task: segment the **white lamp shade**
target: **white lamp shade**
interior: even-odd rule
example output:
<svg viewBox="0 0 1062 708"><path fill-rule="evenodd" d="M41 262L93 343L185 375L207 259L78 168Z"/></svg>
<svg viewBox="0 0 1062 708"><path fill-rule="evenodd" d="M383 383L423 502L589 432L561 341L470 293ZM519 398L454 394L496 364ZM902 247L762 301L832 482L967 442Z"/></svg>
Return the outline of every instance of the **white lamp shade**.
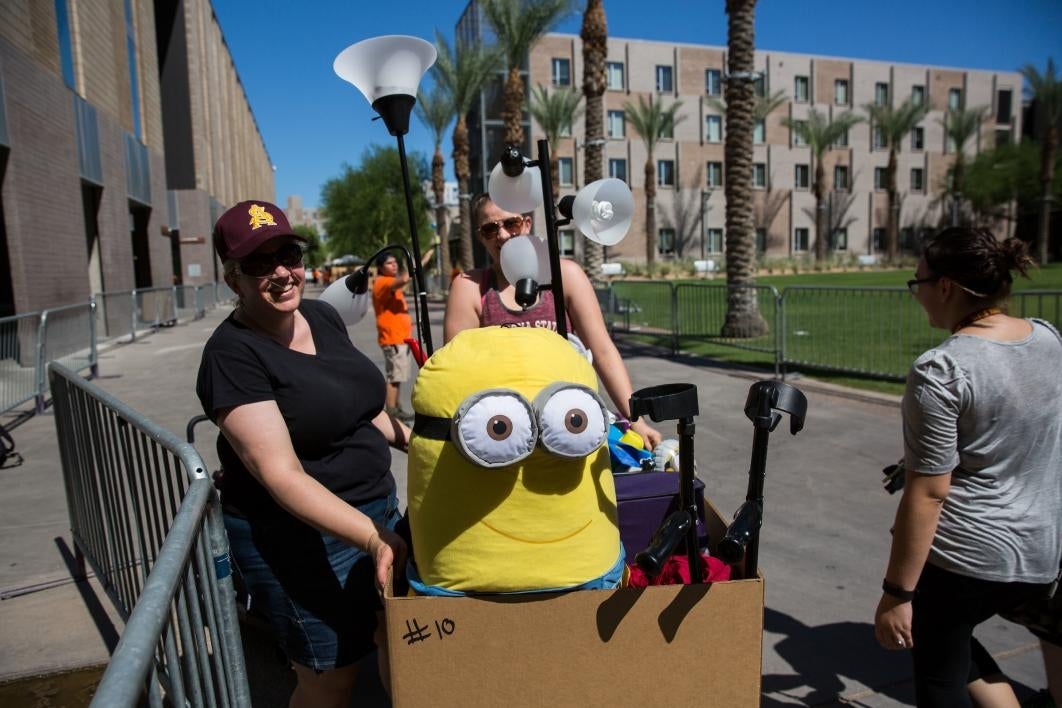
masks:
<svg viewBox="0 0 1062 708"><path fill-rule="evenodd" d="M552 275L550 266L548 244L544 239L536 236L529 236L535 249L538 262L538 266L539 278L537 282L541 285L550 285L552 281Z"/></svg>
<svg viewBox="0 0 1062 708"><path fill-rule="evenodd" d="M507 281L514 284L523 279L530 279L541 285L539 259L533 242L540 240L533 236L524 235L510 238L501 246L500 257L502 271Z"/></svg>
<svg viewBox="0 0 1062 708"><path fill-rule="evenodd" d="M329 303L338 311L344 323L349 326L359 323L367 313L371 295L367 292L356 295L352 293L346 284L346 277L340 277L327 288L317 299Z"/></svg>
<svg viewBox="0 0 1062 708"><path fill-rule="evenodd" d="M533 211L542 204L542 196L541 175L538 167L525 167L522 173L516 177L510 177L504 174L500 161L492 170L488 183L488 191L493 202L504 210L521 214Z"/></svg>
<svg viewBox="0 0 1062 708"><path fill-rule="evenodd" d="M404 35L387 35L364 40L349 46L336 57L332 68L338 76L358 88L371 105L381 97L399 94L406 94L415 97L421 79L437 58L437 51L434 45L420 38Z"/></svg>
<svg viewBox="0 0 1062 708"><path fill-rule="evenodd" d="M620 242L626 235L630 227L634 209L633 197L629 188L623 181L613 178L594 181L578 192L572 206L572 220L576 227L590 240L605 246L611 246Z"/></svg>

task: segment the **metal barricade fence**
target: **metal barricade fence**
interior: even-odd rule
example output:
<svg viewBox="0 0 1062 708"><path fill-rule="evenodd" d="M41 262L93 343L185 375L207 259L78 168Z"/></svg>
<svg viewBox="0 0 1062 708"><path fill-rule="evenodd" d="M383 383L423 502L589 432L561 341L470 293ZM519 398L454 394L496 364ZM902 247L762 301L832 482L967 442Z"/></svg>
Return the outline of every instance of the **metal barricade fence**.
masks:
<svg viewBox="0 0 1062 708"><path fill-rule="evenodd" d="M175 324L178 318L174 287L153 288L137 289L133 291L136 305L136 314L135 325L137 329L144 328L156 329L160 327Z"/></svg>
<svg viewBox="0 0 1062 708"><path fill-rule="evenodd" d="M136 310L136 302L135 291L131 290L95 293L94 298L96 305L96 332L98 343L117 339L124 336L130 337L130 341L135 340Z"/></svg>
<svg viewBox="0 0 1062 708"><path fill-rule="evenodd" d="M63 366L53 363L49 369L71 530L78 561L89 563L126 624L121 640L95 694L92 706L135 706L145 693L150 704L245 706L250 704L244 659L240 640L228 548L218 500L201 458L194 448Z"/></svg>
<svg viewBox="0 0 1062 708"><path fill-rule="evenodd" d="M1035 317L1049 321L1057 328L1062 328L1062 291L1054 290L1024 290L1011 293L1008 309L1009 314L1019 317Z"/></svg>
<svg viewBox="0 0 1062 708"><path fill-rule="evenodd" d="M68 306L46 310L41 313L37 344L37 412L43 412L49 388L45 368L47 363L56 362L75 372L90 368L94 377L97 373L97 353L95 301L84 304Z"/></svg>
<svg viewBox="0 0 1062 708"><path fill-rule="evenodd" d="M178 285L173 288L175 319L178 321L187 321L197 319L203 315L198 305L196 295L197 286L183 285Z"/></svg>
<svg viewBox="0 0 1062 708"><path fill-rule="evenodd" d="M636 281L618 281L610 284L610 289L622 316L622 320L615 323L616 331L649 335L673 337L674 314L673 289L672 283L663 283Z"/></svg>
<svg viewBox="0 0 1062 708"><path fill-rule="evenodd" d="M781 318L778 292L774 287L754 285L742 286L702 283L680 283L675 286L675 350L680 339L697 339L715 344L769 354L773 358L776 375L780 374L781 359L780 354Z"/></svg>
<svg viewBox="0 0 1062 708"><path fill-rule="evenodd" d="M212 284L195 286L195 295L197 307L201 318L208 309L212 309L217 303L215 284L211 283Z"/></svg>
<svg viewBox="0 0 1062 708"><path fill-rule="evenodd" d="M37 346L40 321L40 312L0 318L0 414L35 398L38 392L37 361Z"/></svg>
<svg viewBox="0 0 1062 708"><path fill-rule="evenodd" d="M235 294L224 281L218 281L214 283L215 293L215 300L218 305L225 304L235 299L236 295Z"/></svg>

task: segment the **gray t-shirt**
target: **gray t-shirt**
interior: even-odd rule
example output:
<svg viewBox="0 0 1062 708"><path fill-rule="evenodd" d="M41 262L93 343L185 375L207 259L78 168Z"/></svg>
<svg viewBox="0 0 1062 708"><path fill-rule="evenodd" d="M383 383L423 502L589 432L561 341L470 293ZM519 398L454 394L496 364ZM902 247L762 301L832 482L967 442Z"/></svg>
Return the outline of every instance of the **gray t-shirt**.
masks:
<svg viewBox="0 0 1062 708"><path fill-rule="evenodd" d="M929 562L945 570L990 581L1046 583L1057 577L1062 551L1062 341L1050 323L1032 319L1033 332L1022 340L1001 342L970 335L954 335L916 359L909 373L903 404L903 427L906 469L927 474L952 473L950 492L942 507L938 529L930 550Z"/></svg>

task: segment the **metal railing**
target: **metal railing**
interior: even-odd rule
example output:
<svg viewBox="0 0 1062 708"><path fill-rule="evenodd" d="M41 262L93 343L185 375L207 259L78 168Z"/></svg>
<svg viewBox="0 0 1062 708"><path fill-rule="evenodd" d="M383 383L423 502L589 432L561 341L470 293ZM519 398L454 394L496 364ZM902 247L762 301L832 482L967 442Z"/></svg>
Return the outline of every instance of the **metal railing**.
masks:
<svg viewBox="0 0 1062 708"><path fill-rule="evenodd" d="M919 354L941 342L947 335L930 327L922 309L905 288L789 286L780 293L770 286L733 287L721 284L615 281L597 295L611 332L665 339L674 355L685 341L699 341L760 353L764 364L772 365L777 375L784 378L786 365L892 380L903 380L911 363ZM1062 291L1029 290L1012 293L1008 310L1018 317L1038 317L1062 326ZM758 314L727 323L730 298L748 310L754 302Z"/></svg>
<svg viewBox="0 0 1062 708"><path fill-rule="evenodd" d="M48 366L72 537L82 576L85 562L91 567L126 624L121 639L93 699L92 706L135 706L145 694L150 705L248 706L250 701L236 609L228 545L217 496L202 460L194 448L59 363Z"/></svg>
<svg viewBox="0 0 1062 708"><path fill-rule="evenodd" d="M34 399L37 412L43 411L48 402L48 379L45 366L52 361L57 361L76 371L90 369L92 377L97 374L99 343L125 338L134 342L139 333L182 321L202 318L207 310L232 298L232 292L225 284L211 283L197 286L179 286L96 293L88 302L48 309L43 311L0 318L0 414Z"/></svg>

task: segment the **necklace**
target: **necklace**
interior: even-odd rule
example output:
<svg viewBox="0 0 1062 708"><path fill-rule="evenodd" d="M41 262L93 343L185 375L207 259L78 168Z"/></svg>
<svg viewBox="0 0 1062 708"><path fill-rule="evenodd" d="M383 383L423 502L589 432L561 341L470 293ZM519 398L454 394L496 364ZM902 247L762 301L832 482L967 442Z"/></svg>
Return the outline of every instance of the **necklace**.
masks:
<svg viewBox="0 0 1062 708"><path fill-rule="evenodd" d="M952 328L951 332L953 334L964 328L969 326L975 322L997 314L1001 314L1002 310L997 307L990 307L984 309L972 312L965 317Z"/></svg>

